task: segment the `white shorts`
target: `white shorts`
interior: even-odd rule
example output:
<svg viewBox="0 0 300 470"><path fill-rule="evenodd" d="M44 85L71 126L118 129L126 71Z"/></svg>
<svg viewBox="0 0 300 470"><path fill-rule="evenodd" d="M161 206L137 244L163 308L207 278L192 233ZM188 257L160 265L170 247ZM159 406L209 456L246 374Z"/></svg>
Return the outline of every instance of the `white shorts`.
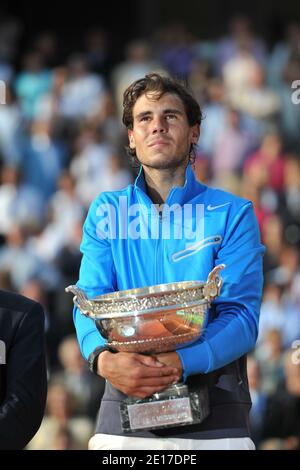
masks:
<svg viewBox="0 0 300 470"><path fill-rule="evenodd" d="M255 450L255 446L252 440L248 437L240 438L228 438L203 440L172 438L147 438L118 436L106 434L95 434L90 440L88 446L89 450Z"/></svg>

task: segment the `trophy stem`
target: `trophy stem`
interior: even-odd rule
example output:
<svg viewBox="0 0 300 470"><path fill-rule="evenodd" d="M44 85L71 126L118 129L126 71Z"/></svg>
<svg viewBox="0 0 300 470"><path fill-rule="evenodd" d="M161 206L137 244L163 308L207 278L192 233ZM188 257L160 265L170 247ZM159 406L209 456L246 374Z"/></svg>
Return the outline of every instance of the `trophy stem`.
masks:
<svg viewBox="0 0 300 470"><path fill-rule="evenodd" d="M177 396L179 397L188 395L188 387L184 383L180 382L177 383L172 385L161 391L154 394L153 393L153 397L155 397L155 399L160 399L165 398L171 396Z"/></svg>

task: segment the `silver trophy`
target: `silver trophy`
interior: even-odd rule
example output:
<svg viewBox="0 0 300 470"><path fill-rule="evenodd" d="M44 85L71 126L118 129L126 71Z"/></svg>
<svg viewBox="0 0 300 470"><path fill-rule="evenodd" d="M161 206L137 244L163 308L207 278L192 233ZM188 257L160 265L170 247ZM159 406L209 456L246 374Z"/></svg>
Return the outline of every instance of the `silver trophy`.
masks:
<svg viewBox="0 0 300 470"><path fill-rule="evenodd" d="M200 337L206 314L212 302L220 293L222 282L219 272L226 266L222 264L215 267L209 274L206 282L196 281L186 281L162 284L141 288L119 291L98 296L92 299L88 299L84 291L74 285L67 287L65 291L74 293L73 303L78 307L82 314L94 320L101 334L107 341L107 345L116 352L131 352L154 355L163 352L169 352L194 343ZM187 385L177 383L143 400L129 397L120 405L122 427L125 432L133 432L141 430L152 430L198 423L202 422L209 413L208 392L206 386L196 391L189 391Z"/></svg>

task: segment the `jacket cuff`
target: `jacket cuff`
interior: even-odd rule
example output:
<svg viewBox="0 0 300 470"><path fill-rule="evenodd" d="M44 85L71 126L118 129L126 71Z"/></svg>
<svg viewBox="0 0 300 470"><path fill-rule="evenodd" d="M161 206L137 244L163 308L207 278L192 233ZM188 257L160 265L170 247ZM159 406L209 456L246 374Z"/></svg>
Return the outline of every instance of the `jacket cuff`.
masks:
<svg viewBox="0 0 300 470"><path fill-rule="evenodd" d="M183 374L182 379L184 383L190 375L194 375L207 373L210 369L211 359L211 351L206 341L188 347L176 350L176 351L179 356L182 363L183 369Z"/></svg>
<svg viewBox="0 0 300 470"><path fill-rule="evenodd" d="M81 348L82 354L87 361L89 357L92 352L98 347L104 347L106 344L106 339L102 338L98 331L99 330L91 330L83 339L80 346Z"/></svg>

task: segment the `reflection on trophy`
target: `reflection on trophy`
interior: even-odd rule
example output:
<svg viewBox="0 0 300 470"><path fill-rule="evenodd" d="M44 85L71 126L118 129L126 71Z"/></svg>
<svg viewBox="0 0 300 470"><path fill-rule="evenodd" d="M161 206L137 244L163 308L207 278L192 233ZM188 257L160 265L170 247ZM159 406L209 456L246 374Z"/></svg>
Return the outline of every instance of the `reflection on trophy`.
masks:
<svg viewBox="0 0 300 470"><path fill-rule="evenodd" d="M222 284L222 280L218 272L226 266L222 264L215 267L209 274L206 282L196 281L185 281L156 285L148 287L119 291L88 299L84 291L76 286L68 286L65 291L74 293L73 301L82 313L95 321L101 334L107 341L107 345L113 350L120 352L133 352L145 354L153 354L172 351L192 344L200 338L206 314L212 301L219 295ZM123 430L127 432L165 428L198 423L202 422L209 413L208 393L207 388L191 392L186 385L179 383L167 388L163 391L143 400L129 397L120 405L121 418Z"/></svg>

